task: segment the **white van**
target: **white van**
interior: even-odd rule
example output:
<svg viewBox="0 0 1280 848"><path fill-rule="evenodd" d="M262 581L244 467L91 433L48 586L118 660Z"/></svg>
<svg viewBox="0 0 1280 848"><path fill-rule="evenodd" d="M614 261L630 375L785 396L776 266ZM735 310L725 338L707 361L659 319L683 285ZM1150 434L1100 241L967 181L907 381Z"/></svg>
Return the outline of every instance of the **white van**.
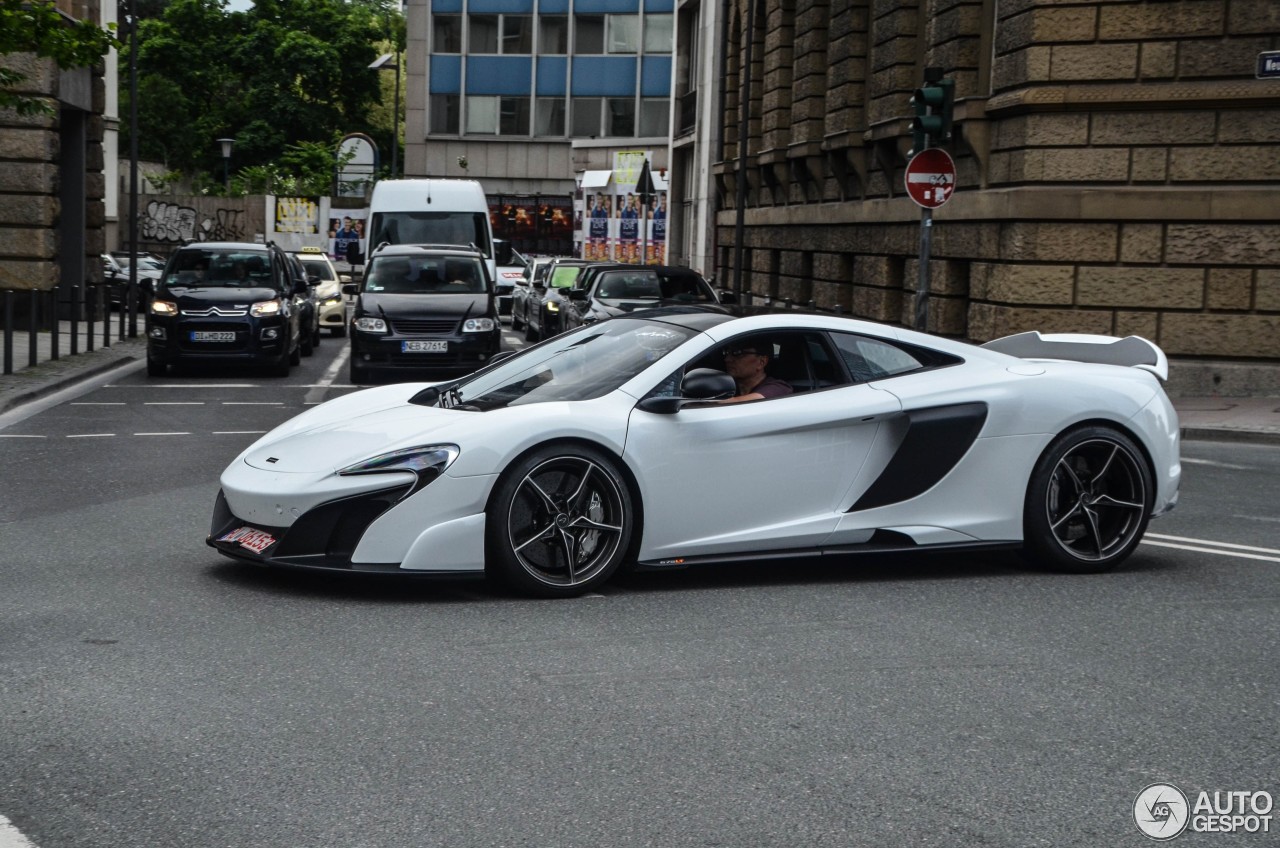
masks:
<svg viewBox="0 0 1280 848"><path fill-rule="evenodd" d="M379 181L374 186L361 253L366 257L382 243L405 244L473 245L484 254L491 280L497 279L494 249L487 199L479 183L475 180L455 179L397 179Z"/></svg>

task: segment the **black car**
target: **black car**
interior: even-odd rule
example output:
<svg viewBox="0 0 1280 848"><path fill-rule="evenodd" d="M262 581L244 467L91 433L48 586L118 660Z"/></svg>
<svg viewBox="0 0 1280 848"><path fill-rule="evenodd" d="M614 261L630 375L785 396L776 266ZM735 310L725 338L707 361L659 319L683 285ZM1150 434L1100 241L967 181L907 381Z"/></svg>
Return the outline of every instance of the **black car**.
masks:
<svg viewBox="0 0 1280 848"><path fill-rule="evenodd" d="M466 246L386 245L376 251L369 260L361 284L344 285L343 292L358 295L351 326L350 376L353 383L367 383L379 372L399 373L406 379L464 374L485 365L500 350L501 336L494 283L488 276L484 254Z"/></svg>
<svg viewBox="0 0 1280 848"><path fill-rule="evenodd" d="M611 317L662 306L693 305L709 306L730 302L731 296L721 295L695 270L677 266L647 266L620 264L600 264L584 268L573 287L567 294L572 306L559 312L562 331Z"/></svg>
<svg viewBox="0 0 1280 848"><path fill-rule="evenodd" d="M574 286L580 271L593 263L584 260L555 259L547 269L540 288L536 283L527 304L524 318L525 336L526 341L535 341L557 335L565 329L562 323L561 314L564 310L572 307L567 293Z"/></svg>
<svg viewBox="0 0 1280 848"><path fill-rule="evenodd" d="M294 281L302 281L305 294L299 295L300 352L302 356L312 356L315 347L320 344L320 305L315 288L321 280L317 275L309 274L306 267L300 258L293 254L285 253Z"/></svg>
<svg viewBox="0 0 1280 848"><path fill-rule="evenodd" d="M291 365L299 364L302 332L300 322L301 303L308 291L305 282L296 279L286 254L273 244L210 242L185 245L172 255L158 284L147 318L147 364L149 376L164 376L169 365L196 362L227 362L268 366L276 376L287 376Z"/></svg>

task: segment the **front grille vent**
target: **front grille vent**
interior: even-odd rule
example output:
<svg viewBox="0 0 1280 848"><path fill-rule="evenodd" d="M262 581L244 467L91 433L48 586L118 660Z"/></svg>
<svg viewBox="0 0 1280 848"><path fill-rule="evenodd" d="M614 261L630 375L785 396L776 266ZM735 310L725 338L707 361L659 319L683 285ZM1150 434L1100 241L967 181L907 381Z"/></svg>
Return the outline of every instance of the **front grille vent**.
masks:
<svg viewBox="0 0 1280 848"><path fill-rule="evenodd" d="M401 335L446 335L455 332L458 322L454 319L393 319L391 323L395 333Z"/></svg>

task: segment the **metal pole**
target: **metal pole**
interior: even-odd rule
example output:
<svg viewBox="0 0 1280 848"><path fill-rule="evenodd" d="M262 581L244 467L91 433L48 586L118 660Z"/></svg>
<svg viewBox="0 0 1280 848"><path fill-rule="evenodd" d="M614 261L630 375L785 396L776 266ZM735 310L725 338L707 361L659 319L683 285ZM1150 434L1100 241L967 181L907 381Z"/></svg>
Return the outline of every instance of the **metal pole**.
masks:
<svg viewBox="0 0 1280 848"><path fill-rule="evenodd" d="M922 332L927 331L928 301L930 286L929 263L931 248L932 220L932 209L925 207L922 211L918 275L915 317L915 329Z"/></svg>
<svg viewBox="0 0 1280 848"><path fill-rule="evenodd" d="M130 182L129 200L130 262L127 298L122 298L123 307L129 310L129 338L137 337L138 255L137 234L138 176L138 138L137 35L136 0L129 0L130 53L129 72L130 98Z"/></svg>
<svg viewBox="0 0 1280 848"><path fill-rule="evenodd" d="M28 340L29 368L37 365L38 353L37 343L38 339L39 298L38 292L32 288L29 300Z"/></svg>
<svg viewBox="0 0 1280 848"><path fill-rule="evenodd" d="M748 144L749 118L751 98L752 64L756 0L749 0L746 31L746 39L744 63L742 67L739 88L741 95L739 106L740 113L738 143L738 166L736 179L733 292L738 303L743 300L743 270L746 191L746 160Z"/></svg>
<svg viewBox="0 0 1280 848"><path fill-rule="evenodd" d="M59 345L60 341L60 322L58 308L59 289L56 285L49 293L48 298L49 302L50 338L50 358L55 361L59 359L60 355Z"/></svg>
<svg viewBox="0 0 1280 848"><path fill-rule="evenodd" d="M391 178L397 178L398 174L399 124L400 78L400 54L397 50L395 59L396 63L395 74L395 91L393 105L393 123L392 146Z"/></svg>
<svg viewBox="0 0 1280 848"><path fill-rule="evenodd" d="M13 292L6 289L3 293L3 373L7 375L12 374L14 369L13 362Z"/></svg>
<svg viewBox="0 0 1280 848"><path fill-rule="evenodd" d="M81 307L81 286L73 285L70 294L71 318L71 328L70 351L73 356L79 353L79 315Z"/></svg>

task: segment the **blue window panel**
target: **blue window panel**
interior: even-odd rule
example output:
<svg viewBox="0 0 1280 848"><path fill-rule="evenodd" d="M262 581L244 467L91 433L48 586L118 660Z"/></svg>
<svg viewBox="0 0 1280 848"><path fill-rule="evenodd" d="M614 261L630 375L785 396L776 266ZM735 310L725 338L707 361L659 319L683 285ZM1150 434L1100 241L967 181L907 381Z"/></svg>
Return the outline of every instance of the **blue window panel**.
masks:
<svg viewBox="0 0 1280 848"><path fill-rule="evenodd" d="M650 97L670 97L672 88L672 61L671 57L645 57L642 62L641 91L641 96Z"/></svg>
<svg viewBox="0 0 1280 848"><path fill-rule="evenodd" d="M461 94L461 56L431 56L430 61L430 94Z"/></svg>
<svg viewBox="0 0 1280 848"><path fill-rule="evenodd" d="M636 87L636 59L632 57L575 57L573 61L571 91L572 96L634 96Z"/></svg>
<svg viewBox="0 0 1280 848"><path fill-rule="evenodd" d="M645 0L644 5L644 11L656 13L670 13L674 12L675 3L674 0Z"/></svg>
<svg viewBox="0 0 1280 848"><path fill-rule="evenodd" d="M532 57L514 57L472 56L469 60L467 68L466 93L473 95L529 95L531 90L532 72Z"/></svg>
<svg viewBox="0 0 1280 848"><path fill-rule="evenodd" d="M559 14L564 14L569 12L569 4L568 0L539 0L538 9L538 13Z"/></svg>
<svg viewBox="0 0 1280 848"><path fill-rule="evenodd" d="M574 0L574 13L579 14L631 13L640 12L640 0Z"/></svg>
<svg viewBox="0 0 1280 848"><path fill-rule="evenodd" d="M515 14L520 13L529 14L534 12L534 0L469 0L468 7L468 13L486 13L490 14L505 13Z"/></svg>
<svg viewBox="0 0 1280 848"><path fill-rule="evenodd" d="M542 57L537 60L537 78L536 95L541 96L564 96L567 92L567 59L563 57Z"/></svg>
<svg viewBox="0 0 1280 848"><path fill-rule="evenodd" d="M431 13L450 13L461 12L463 7L462 0L431 0L430 9Z"/></svg>

